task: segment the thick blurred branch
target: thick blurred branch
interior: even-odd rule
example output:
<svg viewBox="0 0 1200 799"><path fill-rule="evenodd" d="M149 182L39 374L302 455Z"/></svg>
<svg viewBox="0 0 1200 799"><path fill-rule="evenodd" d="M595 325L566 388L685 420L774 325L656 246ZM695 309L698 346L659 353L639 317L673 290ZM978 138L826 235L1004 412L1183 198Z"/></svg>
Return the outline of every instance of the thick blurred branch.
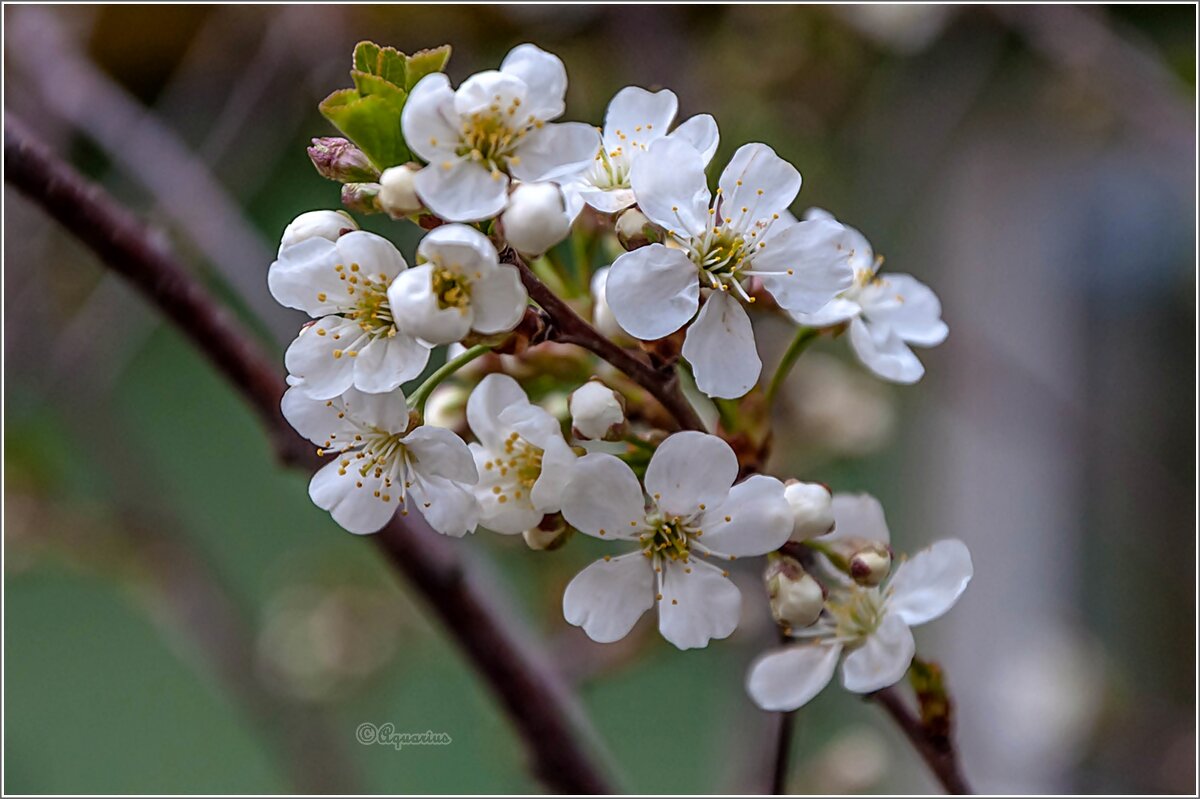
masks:
<svg viewBox="0 0 1200 799"><path fill-rule="evenodd" d="M313 449L289 428L278 407L285 388L274 363L240 327L132 215L99 187L88 183L68 165L38 145L10 113L5 124L6 179L96 253L105 264L131 282L190 338L258 413L282 459L289 464L320 465ZM395 519L371 539L422 595L501 701L531 754L534 772L553 790L568 793L608 793L611 789L585 749L578 733L579 717L560 679L542 656L512 634L512 623L504 618L494 601L486 601L468 581L463 564L446 540L436 535L414 516Z"/></svg>
<svg viewBox="0 0 1200 799"><path fill-rule="evenodd" d="M681 391L678 378L673 366L662 369L657 369L606 338L540 280L517 253L509 249L501 253L502 260L517 267L530 296L551 317L552 325L549 338L555 341L572 344L585 348L621 371L656 398L675 419L681 429L706 431L702 420Z"/></svg>

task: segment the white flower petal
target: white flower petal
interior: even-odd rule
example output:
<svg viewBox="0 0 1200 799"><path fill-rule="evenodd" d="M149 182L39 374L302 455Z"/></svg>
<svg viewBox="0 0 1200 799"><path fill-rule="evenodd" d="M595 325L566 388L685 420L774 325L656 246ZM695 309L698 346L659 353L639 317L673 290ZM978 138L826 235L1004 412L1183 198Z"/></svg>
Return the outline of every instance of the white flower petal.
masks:
<svg viewBox="0 0 1200 799"><path fill-rule="evenodd" d="M886 380L901 384L912 384L918 382L924 374L924 368L920 361L904 341L887 328L870 326L860 317L853 320L850 326L850 342L860 361L878 376Z"/></svg>
<svg viewBox="0 0 1200 799"><path fill-rule="evenodd" d="M480 478L473 491L479 508L479 523L493 532L509 535L516 535L534 527L541 522L544 513L533 506L532 494L521 487L515 474L511 472L503 473L496 463L497 455L478 444L471 444L471 450Z"/></svg>
<svg viewBox="0 0 1200 799"><path fill-rule="evenodd" d="M531 489L531 498L535 507L544 513L556 512L561 509L563 493L573 476L577 456L561 437L557 440L549 442L543 451L541 474Z"/></svg>
<svg viewBox="0 0 1200 799"><path fill-rule="evenodd" d="M453 481L470 485L475 483L478 479L475 463L468 446L453 431L428 425L420 425L400 441L413 457L412 468L423 476L439 476Z"/></svg>
<svg viewBox="0 0 1200 799"><path fill-rule="evenodd" d="M418 172L414 179L415 189L422 202L436 215L447 221L467 222L484 220L498 215L506 204L509 180L503 173L493 173L480 163L462 157L432 162Z"/></svg>
<svg viewBox="0 0 1200 799"><path fill-rule="evenodd" d="M732 219L734 228L744 232L751 230L755 223L787 209L795 199L801 187L801 176L794 166L778 156L772 148L762 143L750 143L739 148L721 175L719 182L722 193L721 215Z"/></svg>
<svg viewBox="0 0 1200 799"><path fill-rule="evenodd" d="M700 152L681 138L669 136L653 142L645 154L635 161L631 170L630 181L641 209L651 221L684 237L700 235L708 226L710 194L704 172L705 162Z"/></svg>
<svg viewBox="0 0 1200 799"><path fill-rule="evenodd" d="M791 507L786 498L784 485L776 478L755 474L732 488L725 501L706 511L699 523L703 533L699 543L718 554L738 557L762 555L780 548L789 539L793 526Z"/></svg>
<svg viewBox="0 0 1200 799"><path fill-rule="evenodd" d="M653 454L645 474L646 491L653 497L658 507L667 514L689 517L703 510L702 505L713 509L730 495L730 489L737 477L739 468L736 456L730 446L719 437L694 431L682 431L667 437Z"/></svg>
<svg viewBox="0 0 1200 799"><path fill-rule="evenodd" d="M340 475L341 468L337 461L324 465L312 478L309 485L310 498L317 506L329 512L337 523L351 533L364 534L376 532L388 522L396 509L396 505L383 502L373 495L379 481L361 479L356 471L348 471ZM362 487L357 486L362 481Z"/></svg>
<svg viewBox="0 0 1200 799"><path fill-rule="evenodd" d="M853 273L849 264L850 247L846 229L838 223L822 220L810 220L791 225L775 235L753 257L753 269L780 306L789 312L810 313L820 311L840 292L850 287L853 281Z"/></svg>
<svg viewBox="0 0 1200 799"><path fill-rule="evenodd" d="M885 616L880 625L860 647L848 653L844 659L842 667L843 685L847 690L858 693L870 693L897 683L904 677L915 653L915 643L910 628L898 616L889 614Z"/></svg>
<svg viewBox="0 0 1200 799"><path fill-rule="evenodd" d="M629 207L636 202L636 197L632 189L619 188L615 189L599 189L592 188L579 190L577 196L588 205L603 213L615 213Z"/></svg>
<svg viewBox="0 0 1200 799"><path fill-rule="evenodd" d="M424 236L417 247L418 260L429 261L462 274L472 275L476 272L494 269L499 263L497 250L488 237L472 226L461 224L446 224L435 228Z"/></svg>
<svg viewBox="0 0 1200 799"><path fill-rule="evenodd" d="M619 325L632 336L645 340L654 340L671 334L692 319L698 307L700 294L697 270L685 253L656 243L623 254L615 261L608 274L605 290L607 303Z"/></svg>
<svg viewBox="0 0 1200 799"><path fill-rule="evenodd" d="M692 558L685 562L665 559L661 591L662 599L659 603L659 629L664 638L680 649L700 648L706 646L710 640L727 638L736 628L741 614L741 595L735 584L716 567L697 558Z"/></svg>
<svg viewBox="0 0 1200 799"><path fill-rule="evenodd" d="M871 323L884 325L906 342L920 346L935 346L942 343L948 335L948 327L941 319L941 304L936 295L929 287L907 274L888 273L879 276L878 281L863 291L862 301Z"/></svg>
<svg viewBox="0 0 1200 799"><path fill-rule="evenodd" d="M528 182L559 181L576 175L592 165L599 147L600 135L594 127L580 122L546 124L528 133L518 144L514 152L519 160L509 166L512 175L519 180Z"/></svg>
<svg viewBox="0 0 1200 799"><path fill-rule="evenodd" d="M956 539L946 539L937 542L896 567L888 586L891 596L888 605L888 612L896 615L909 625L919 625L940 617L952 607L967 586L973 575L973 566L969 551L964 543Z"/></svg>
<svg viewBox="0 0 1200 799"><path fill-rule="evenodd" d="M680 139L689 143L699 152L705 165L711 162L719 144L719 132L716 121L710 114L697 114L680 123L668 136Z"/></svg>
<svg viewBox="0 0 1200 799"><path fill-rule="evenodd" d="M482 277L473 281L471 302L473 313L472 329L486 335L509 331L516 327L523 317L528 303L528 296L518 271L515 267L506 264L488 272L484 272Z"/></svg>
<svg viewBox="0 0 1200 799"><path fill-rule="evenodd" d="M858 303L848 299L839 297L832 300L819 310L813 313L804 313L788 312L792 319L801 325L817 328L822 328L832 326L854 318L862 312L862 308Z"/></svg>
<svg viewBox="0 0 1200 799"><path fill-rule="evenodd" d="M604 128L604 148L612 152L620 148L632 155L634 150L644 150L651 141L665 135L677 112L678 102L676 95L667 88L654 93L636 86L628 86L616 93L610 102L606 114Z"/></svg>
<svg viewBox="0 0 1200 799"><path fill-rule="evenodd" d="M575 461L573 476L562 493L562 513L570 524L586 534L602 538L621 539L635 537L644 523L645 513L644 497L640 483L628 465L612 455L601 453L591 453Z"/></svg>
<svg viewBox="0 0 1200 799"><path fill-rule="evenodd" d="M431 163L438 163L451 155L459 142L458 116L454 106L455 95L448 78L443 72L428 74L419 81L408 96L401 115L401 124L407 146L420 158Z"/></svg>
<svg viewBox="0 0 1200 799"><path fill-rule="evenodd" d="M267 274L268 287L273 297L283 306L304 311L315 318L333 313L352 304L346 290L347 282L340 280L340 273L334 268L340 262L336 245L333 241L318 237L308 239L282 249L276 261L271 264Z"/></svg>
<svg viewBox="0 0 1200 799"><path fill-rule="evenodd" d="M532 115L544 121L556 118L565 110L565 94L567 86L567 76L565 66L559 57L532 44L526 43L513 48L501 62L500 72L518 77L528 88L524 104L519 110L526 115Z"/></svg>
<svg viewBox="0 0 1200 799"><path fill-rule="evenodd" d="M757 383L762 365L755 346L753 330L748 316L737 300L722 291L714 291L703 305L696 320L688 330L681 353L692 365L698 388L709 397L736 398L744 395ZM611 274L609 288L611 293Z"/></svg>
<svg viewBox="0 0 1200 799"><path fill-rule="evenodd" d="M505 409L530 405L527 396L516 381L508 375L494 373L486 376L482 379L469 396L466 409L466 418L473 433L485 447L493 452L502 451L505 439L511 431L509 425L501 423L500 416Z"/></svg>
<svg viewBox="0 0 1200 799"><path fill-rule="evenodd" d="M428 362L430 355L429 347L409 336L398 333L393 336L381 335L371 340L359 350L354 362L354 379L356 387L367 393L383 393L392 391L421 374Z"/></svg>
<svg viewBox="0 0 1200 799"><path fill-rule="evenodd" d="M402 273L389 287L388 298L395 324L404 333L436 345L453 343L461 340L470 332L473 321L472 306L442 308L432 287L434 265L427 263Z"/></svg>
<svg viewBox="0 0 1200 799"><path fill-rule="evenodd" d="M638 551L618 557L595 562L576 575L566 588L563 599L564 617L568 623L581 627L592 640L602 643L615 642L625 637L644 613L655 604L654 574L649 560Z"/></svg>
<svg viewBox="0 0 1200 799"><path fill-rule="evenodd" d="M407 268L407 263L397 248L387 239L367 231L353 231L338 238L335 244L341 264L348 270L355 271L353 268L356 263L363 276L373 281L386 285Z"/></svg>
<svg viewBox="0 0 1200 799"><path fill-rule="evenodd" d="M356 222L344 211L316 210L301 214L288 224L281 237L280 252L289 247L311 238L322 238L331 241L336 241L342 233L359 229Z"/></svg>
<svg viewBox="0 0 1200 799"><path fill-rule="evenodd" d="M315 444L322 447L331 440L331 434L343 440L347 437L352 437L357 430L353 422L342 414L340 418L341 403L332 403L328 400L318 400L307 395L301 387L291 387L285 393L281 402L281 409L285 418L297 432Z"/></svg>
<svg viewBox="0 0 1200 799"><path fill-rule="evenodd" d="M800 643L764 653L753 662L746 678L746 689L751 698L760 708L770 711L791 711L805 705L824 689L832 678L842 649L840 645Z"/></svg>
<svg viewBox="0 0 1200 799"><path fill-rule="evenodd" d="M494 119L498 121L507 121L507 110L515 105L524 106L528 91L528 85L518 76L495 70L486 70L472 75L455 90L454 108L459 117L470 117L477 115L485 119Z"/></svg>
<svg viewBox="0 0 1200 799"><path fill-rule="evenodd" d="M335 406L340 404L346 415L357 423L391 433L401 433L407 428L409 421L409 410L403 392L398 390L386 393L368 393L351 387L339 399L334 401Z"/></svg>
<svg viewBox="0 0 1200 799"><path fill-rule="evenodd" d="M308 395L317 399L327 400L341 395L354 384L354 359L345 353L354 349L363 332L357 323L338 316L328 316L306 327L285 351L285 365L290 373L303 379L302 388Z"/></svg>
<svg viewBox="0 0 1200 799"><path fill-rule="evenodd" d="M478 510L473 493L461 484L438 476L428 477L416 473L412 486L408 489L406 510L416 510L421 513L430 527L441 534L458 537L473 531L478 524Z"/></svg>
<svg viewBox="0 0 1200 799"><path fill-rule="evenodd" d="M882 506L878 499L866 493L838 493L833 496L831 503L834 519L834 530L828 534L817 538L818 541L829 541L853 539L859 539L886 544L890 543L890 536Z"/></svg>

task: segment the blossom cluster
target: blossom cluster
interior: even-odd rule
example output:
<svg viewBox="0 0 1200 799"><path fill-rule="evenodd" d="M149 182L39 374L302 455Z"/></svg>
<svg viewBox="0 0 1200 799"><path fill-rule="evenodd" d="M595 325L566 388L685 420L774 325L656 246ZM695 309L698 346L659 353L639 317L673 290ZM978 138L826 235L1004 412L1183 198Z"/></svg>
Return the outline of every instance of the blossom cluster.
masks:
<svg viewBox="0 0 1200 799"><path fill-rule="evenodd" d="M932 290L906 274L884 274L867 238L818 208L798 218L790 212L802 185L800 172L765 143L743 144L724 164L711 191L707 174L721 147L717 122L705 113L677 122L678 99L671 91L626 87L613 96L602 127L563 121L568 76L559 58L529 43L514 48L499 65L453 86L443 71L448 48L409 56L365 43L355 52L355 89L335 93L321 108L350 138L316 139L309 153L321 174L342 182L346 208L417 223L423 231L412 266L388 238L362 229L347 211L309 211L287 226L266 279L276 300L311 317L285 352L289 386L281 411L327 461L309 482L310 499L352 534L376 533L396 514L419 514L435 532L459 538L480 528L524 537L532 549L560 547L574 531L615 544L614 551L581 571L564 590L562 615L597 642L619 641L653 607L662 637L683 650L732 635L742 616L742 593L730 578L731 561L767 557L766 587L775 620L792 643L755 661L746 684L752 699L768 710L797 708L827 684L840 658L847 689L869 692L901 680L916 651L908 628L944 614L968 583L972 563L963 543L945 540L892 568L893 554L880 505L869 496L833 495L826 486L757 474L717 431L672 431L617 374L528 393L520 380L556 322L530 304L530 290L563 287L569 301L590 306L597 333L646 351L714 402L728 402L759 390L763 371L751 312L791 320L799 330L848 335L852 349L871 372L896 384L919 381L924 368L910 347L936 346L948 333ZM445 399L454 386L469 387L456 424L433 412L431 395ZM560 388L571 393L560 409L550 400ZM489 365L470 364L491 352Z"/></svg>

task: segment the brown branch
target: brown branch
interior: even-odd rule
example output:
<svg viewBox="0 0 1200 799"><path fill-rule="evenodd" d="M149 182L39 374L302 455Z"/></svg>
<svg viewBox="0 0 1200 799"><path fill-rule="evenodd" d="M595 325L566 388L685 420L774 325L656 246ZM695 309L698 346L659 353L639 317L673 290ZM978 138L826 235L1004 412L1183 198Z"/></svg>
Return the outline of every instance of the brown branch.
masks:
<svg viewBox="0 0 1200 799"><path fill-rule="evenodd" d="M517 267L530 297L548 314L552 321L549 338L555 341L577 345L588 350L614 366L647 391L671 414L682 429L706 431L702 420L681 391L678 378L672 367L657 369L611 341L600 333L543 283L515 251L508 249L501 254L502 260Z"/></svg>
<svg viewBox="0 0 1200 799"><path fill-rule="evenodd" d="M972 794L971 789L962 771L958 756L948 737L939 734L927 728L902 697L897 687L892 686L870 694L867 698L876 702L892 717L902 732L926 763L946 792L952 794Z"/></svg>
<svg viewBox="0 0 1200 799"><path fill-rule="evenodd" d="M791 711L778 714L779 718L776 739L776 747L771 786L771 793L775 795L785 795L789 793L787 789L791 749L794 736L797 711Z"/></svg>
<svg viewBox="0 0 1200 799"><path fill-rule="evenodd" d="M313 449L289 428L278 407L285 387L274 362L163 247L157 246L141 223L101 188L87 182L68 165L42 148L9 113L5 123L5 178L98 255L105 264L131 282L192 340L260 416L282 460L288 464L319 465ZM485 601L469 582L460 559L446 541L414 517L397 518L371 539L421 594L501 702L524 741L537 775L551 789L565 793L610 793L610 787L586 751L578 733L578 716L556 673L532 649L513 636L495 601Z"/></svg>

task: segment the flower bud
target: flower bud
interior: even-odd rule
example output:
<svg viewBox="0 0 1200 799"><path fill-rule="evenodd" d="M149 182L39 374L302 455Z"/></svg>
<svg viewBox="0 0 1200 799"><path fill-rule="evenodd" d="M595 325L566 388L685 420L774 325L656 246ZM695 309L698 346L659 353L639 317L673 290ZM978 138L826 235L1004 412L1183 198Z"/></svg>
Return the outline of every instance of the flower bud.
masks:
<svg viewBox="0 0 1200 799"><path fill-rule="evenodd" d="M500 224L506 241L521 254L532 256L540 255L565 238L571 229L561 189L553 183L521 183L514 188L510 195L508 205L500 218Z"/></svg>
<svg viewBox="0 0 1200 799"><path fill-rule="evenodd" d="M564 545L570 537L573 531L567 524L561 513L545 515L538 526L527 530L522 533L522 537L529 548L536 551L548 551L557 549Z"/></svg>
<svg viewBox="0 0 1200 799"><path fill-rule="evenodd" d="M468 397L470 392L467 388L457 383L446 382L437 387L428 398L425 408L424 417L426 423L433 426L453 430L459 427L463 421Z"/></svg>
<svg viewBox="0 0 1200 799"><path fill-rule="evenodd" d="M379 178L380 190L378 197L379 206L393 218L403 218L418 212L424 207L415 191L415 176L419 170L409 165L401 165L386 169Z"/></svg>
<svg viewBox="0 0 1200 799"><path fill-rule="evenodd" d="M312 144L307 150L314 167L324 177L344 183L371 182L378 180L380 175L379 171L370 161L364 152L348 140L338 137L322 137L312 139Z"/></svg>
<svg viewBox="0 0 1200 799"><path fill-rule="evenodd" d="M794 480L788 480L785 489L785 496L791 508L793 523L793 529L790 540L799 542L828 533L834 527L834 518L832 508L832 497L828 488L818 483L805 483Z"/></svg>
<svg viewBox="0 0 1200 799"><path fill-rule="evenodd" d="M624 398L599 380L591 380L572 393L567 402L572 421L572 429L576 438L583 440L597 440L616 441L621 439L627 431L628 427L625 416Z"/></svg>
<svg viewBox="0 0 1200 799"><path fill-rule="evenodd" d="M357 230L358 226L351 216L343 211L317 210L301 214L286 227L281 237L280 250L311 238L323 238L335 242L343 233Z"/></svg>
<svg viewBox="0 0 1200 799"><path fill-rule="evenodd" d="M596 270L593 274L590 287L593 299L592 316L593 326L603 335L617 342L627 342L630 338L619 325L616 320L606 299L606 282L610 267L604 267Z"/></svg>
<svg viewBox="0 0 1200 799"><path fill-rule="evenodd" d="M851 556L848 570L850 575L858 584L866 586L877 586L886 578L890 571L892 560L891 552L883 546L872 545L858 551Z"/></svg>
<svg viewBox="0 0 1200 799"><path fill-rule="evenodd" d="M367 214L380 213L382 210L377 199L381 189L380 183L361 182L363 183L344 183L341 194L341 202L347 209Z"/></svg>
<svg viewBox="0 0 1200 799"><path fill-rule="evenodd" d="M615 223L615 232L622 246L629 251L648 245L653 242L649 233L653 228L651 221L637 207L632 207L620 214Z"/></svg>
<svg viewBox="0 0 1200 799"><path fill-rule="evenodd" d="M778 624L787 630L808 627L817 621L824 607L824 592L820 584L810 575L805 572L798 561L788 556L772 556L764 577L766 581L772 615Z"/></svg>

